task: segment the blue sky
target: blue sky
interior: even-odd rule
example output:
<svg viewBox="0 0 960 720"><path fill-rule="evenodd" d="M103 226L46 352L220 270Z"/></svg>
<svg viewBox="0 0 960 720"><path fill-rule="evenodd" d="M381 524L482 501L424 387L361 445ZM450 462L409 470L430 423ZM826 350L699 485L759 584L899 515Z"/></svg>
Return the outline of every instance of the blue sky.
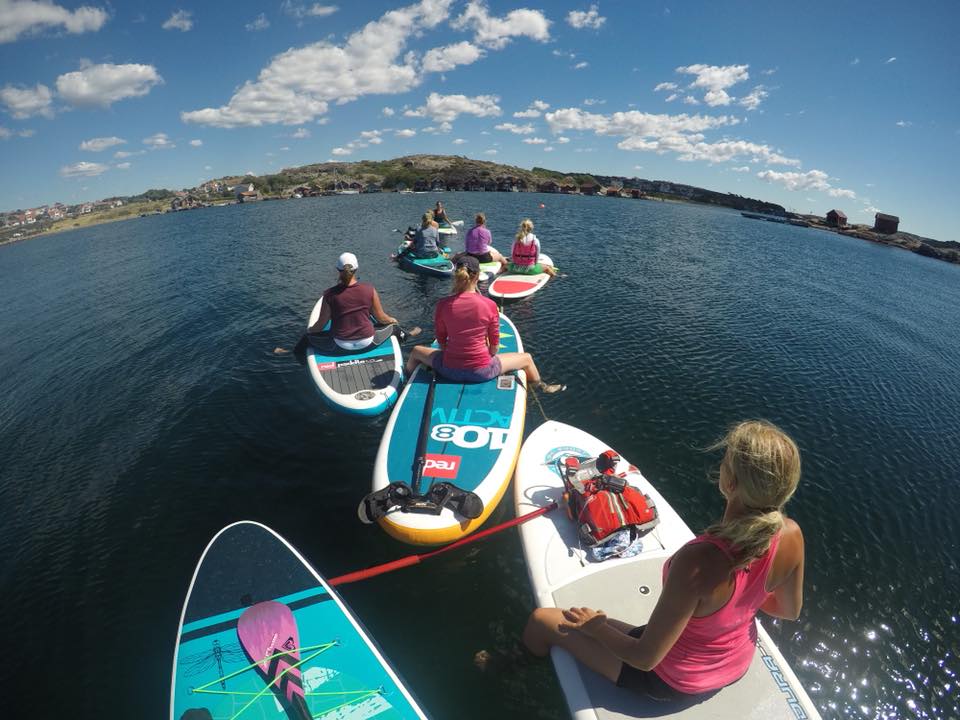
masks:
<svg viewBox="0 0 960 720"><path fill-rule="evenodd" d="M0 179L5 190L2 209L133 194L151 187L180 188L225 175L264 173L311 162L386 158L415 153L458 154L510 164L670 180L771 200L802 212L842 208L854 222L869 222L877 210L901 216L901 229L947 240L960 240L956 174L960 155L960 5L955 2L734 3L615 0L588 2L425 0L419 3L249 2L52 2L0 0Z"/></svg>

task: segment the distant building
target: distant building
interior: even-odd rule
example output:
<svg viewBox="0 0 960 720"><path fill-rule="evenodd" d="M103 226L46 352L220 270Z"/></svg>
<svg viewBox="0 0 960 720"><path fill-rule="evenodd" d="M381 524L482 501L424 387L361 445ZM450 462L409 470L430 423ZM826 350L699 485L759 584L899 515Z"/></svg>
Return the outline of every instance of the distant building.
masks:
<svg viewBox="0 0 960 720"><path fill-rule="evenodd" d="M832 209L826 215L826 221L829 226L841 228L846 226L847 222L847 217L843 211Z"/></svg>
<svg viewBox="0 0 960 720"><path fill-rule="evenodd" d="M635 188L630 190L630 196L634 199L638 199L642 198L642 193L640 189Z"/></svg>
<svg viewBox="0 0 960 720"><path fill-rule="evenodd" d="M588 182L581 185L579 189L580 193L584 195L596 195L598 191L599 187L597 185Z"/></svg>
<svg viewBox="0 0 960 720"><path fill-rule="evenodd" d="M579 191L577 186L573 184L565 184L560 187L560 192L563 194L577 194Z"/></svg>
<svg viewBox="0 0 960 720"><path fill-rule="evenodd" d="M377 193L381 192L381 185L374 183L369 183L364 187L362 192L367 193Z"/></svg>
<svg viewBox="0 0 960 720"><path fill-rule="evenodd" d="M606 189L605 194L608 197L620 197L620 188L612 186Z"/></svg>
<svg viewBox="0 0 960 720"><path fill-rule="evenodd" d="M898 232L899 219L898 217L882 213L876 213L875 218L874 231L884 234L890 234Z"/></svg>

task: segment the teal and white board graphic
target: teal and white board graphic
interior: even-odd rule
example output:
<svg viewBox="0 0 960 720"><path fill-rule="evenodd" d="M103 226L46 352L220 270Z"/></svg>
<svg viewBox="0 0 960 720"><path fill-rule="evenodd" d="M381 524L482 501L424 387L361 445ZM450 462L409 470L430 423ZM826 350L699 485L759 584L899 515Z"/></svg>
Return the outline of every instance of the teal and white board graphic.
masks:
<svg viewBox="0 0 960 720"><path fill-rule="evenodd" d="M379 520L381 526L392 536L402 541L419 545L437 545L457 540L479 528L497 506L509 484L521 443L526 409L525 377L523 371L513 371L486 382L476 383L457 383L437 378L430 421L421 491L425 493L434 482L446 481L463 490L476 493L484 503L483 513L475 519L464 518L448 507L438 515L395 510ZM415 370L406 385L385 429L374 466L373 491L381 490L396 481L410 483L420 429L432 374L421 366ZM505 315L500 314L500 352L523 352L522 342L514 325Z"/></svg>
<svg viewBox="0 0 960 720"><path fill-rule="evenodd" d="M209 542L194 573L182 613L174 659L169 720L360 720L372 717L381 720L426 719L424 713L339 596L290 544L271 529L255 522L243 521L224 528Z"/></svg>

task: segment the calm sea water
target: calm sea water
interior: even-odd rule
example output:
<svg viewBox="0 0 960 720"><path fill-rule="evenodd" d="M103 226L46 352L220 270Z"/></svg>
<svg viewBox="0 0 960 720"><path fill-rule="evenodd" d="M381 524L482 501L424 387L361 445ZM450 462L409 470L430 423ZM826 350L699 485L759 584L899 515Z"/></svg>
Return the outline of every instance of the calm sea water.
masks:
<svg viewBox="0 0 960 720"><path fill-rule="evenodd" d="M333 414L321 403L304 368L272 348L292 345L320 291L334 282L334 257L345 249L359 254L362 277L377 284L388 313L430 329L434 303L449 290L445 283L402 273L387 261L398 235L435 197L391 194L265 203L146 218L67 233L0 248L0 530L5 698L21 697L35 716L166 718L173 644L184 594L200 552L219 527L238 519L257 519L279 530L328 577L412 552L356 519L355 506L370 485L373 460L386 419L354 420ZM712 522L723 506L707 475L718 459L699 451L736 419L764 416L787 428L802 448L805 474L790 511L805 530L808 554L805 608L799 623L765 623L826 717L959 718L957 675L960 524L960 267L814 230L757 222L717 209L637 201L516 194L442 195L453 218L486 210L496 245L505 250L517 221L531 216L545 249L569 275L507 310L547 379L568 383L568 392L543 399L545 414L595 433L636 463L695 529ZM471 662L477 649L511 652L532 603L517 534L510 532L430 563L343 588L345 596L435 718L560 718L566 708L548 662L528 662L499 673L480 673ZM543 419L531 404L528 430ZM506 501L493 520L513 515Z"/></svg>

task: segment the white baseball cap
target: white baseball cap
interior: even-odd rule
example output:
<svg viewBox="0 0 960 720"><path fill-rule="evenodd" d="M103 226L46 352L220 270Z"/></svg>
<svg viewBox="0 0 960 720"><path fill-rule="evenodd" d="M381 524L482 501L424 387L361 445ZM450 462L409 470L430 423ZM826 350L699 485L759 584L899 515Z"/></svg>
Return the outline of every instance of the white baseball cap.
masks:
<svg viewBox="0 0 960 720"><path fill-rule="evenodd" d="M337 270L343 270L348 265L353 267L355 270L359 268L357 258L355 254L348 252L344 252L339 257L337 263Z"/></svg>

